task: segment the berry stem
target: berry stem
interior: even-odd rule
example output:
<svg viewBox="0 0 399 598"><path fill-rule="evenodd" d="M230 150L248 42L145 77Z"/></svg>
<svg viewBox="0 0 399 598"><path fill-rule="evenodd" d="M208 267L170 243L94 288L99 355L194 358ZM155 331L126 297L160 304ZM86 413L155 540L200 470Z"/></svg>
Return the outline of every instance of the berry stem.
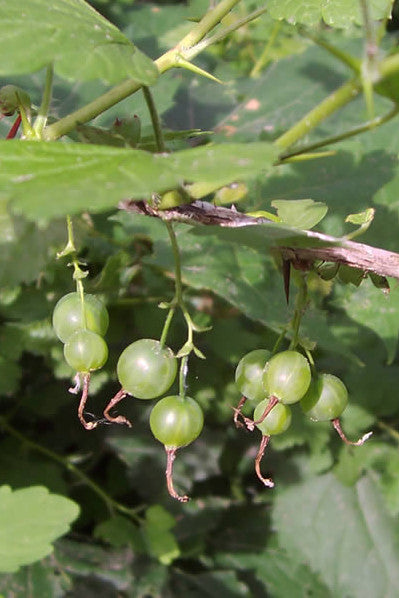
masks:
<svg viewBox="0 0 399 598"><path fill-rule="evenodd" d="M299 275L297 278L299 286L295 302L295 309L292 321L293 336L289 348L291 350L295 350L298 343L299 335L299 330L302 317L306 307L307 301L307 291L306 274L298 273Z"/></svg>
<svg viewBox="0 0 399 598"><path fill-rule="evenodd" d="M243 425L239 420L239 417L242 416L242 409L243 405L247 402L247 397L243 395L234 409L234 415L233 420L237 429L244 426Z"/></svg>
<svg viewBox="0 0 399 598"><path fill-rule="evenodd" d="M263 435L259 447L258 452L255 459L255 468L256 474L260 481L266 486L270 488L274 488L274 483L272 479L263 477L263 476L260 470L260 467L263 456L270 439L270 435Z"/></svg>
<svg viewBox="0 0 399 598"><path fill-rule="evenodd" d="M82 393L78 408L78 415L79 419L83 426L87 430L92 430L97 427L98 423L97 421L91 422L86 421L84 417L84 410L88 397L89 391L90 377L90 373L85 373L83 377Z"/></svg>
<svg viewBox="0 0 399 598"><path fill-rule="evenodd" d="M174 305L173 305L169 308L167 316L164 323L163 329L161 334L160 341L161 348L163 348L166 342L167 337L172 320L176 309Z"/></svg>
<svg viewBox="0 0 399 598"><path fill-rule="evenodd" d="M179 502L186 503L191 499L186 495L180 496L176 491L173 484L173 465L176 455L176 449L172 448L164 447L167 455L167 465L165 473L166 475L166 479L168 491L171 497L179 501Z"/></svg>
<svg viewBox="0 0 399 598"><path fill-rule="evenodd" d="M279 401L277 397L272 395L269 399L269 401L262 415L259 419L255 421L249 418L245 417L244 420L246 426L248 430L253 431L255 426L263 422L267 416Z"/></svg>
<svg viewBox="0 0 399 598"><path fill-rule="evenodd" d="M122 387L111 400L110 400L103 413L104 416L109 422L119 424L125 424L131 428L132 426L131 422L125 417L121 415L114 417L109 414L109 411L119 402L126 397L127 394Z"/></svg>
<svg viewBox="0 0 399 598"><path fill-rule="evenodd" d="M337 432L345 444L355 446L360 446L364 444L372 434L374 432L369 432L363 435L360 439L356 441L352 441L348 440L341 427L341 426L339 418L338 418L331 420L334 428Z"/></svg>

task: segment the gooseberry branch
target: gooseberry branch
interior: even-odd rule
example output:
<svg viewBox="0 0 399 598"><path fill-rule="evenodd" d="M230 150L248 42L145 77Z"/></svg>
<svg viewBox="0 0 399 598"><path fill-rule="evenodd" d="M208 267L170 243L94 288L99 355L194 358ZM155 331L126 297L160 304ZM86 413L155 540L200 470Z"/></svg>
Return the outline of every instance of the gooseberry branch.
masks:
<svg viewBox="0 0 399 598"><path fill-rule="evenodd" d="M313 231L307 231L309 242L316 241L318 246L310 247L277 246L276 250L281 254L282 258L290 261L295 268L298 263L303 268L311 268L314 262L318 260L346 265L383 276L399 279L399 254L358 242L348 240L344 238L338 239L334 237ZM119 203L119 208L134 213L143 214L161 219L170 223L175 222L180 222L192 225L219 226L229 228L252 226L269 222L267 218L250 216L233 209L213 205L208 202L199 201L162 211L154 209L145 202L128 200L124 200Z"/></svg>

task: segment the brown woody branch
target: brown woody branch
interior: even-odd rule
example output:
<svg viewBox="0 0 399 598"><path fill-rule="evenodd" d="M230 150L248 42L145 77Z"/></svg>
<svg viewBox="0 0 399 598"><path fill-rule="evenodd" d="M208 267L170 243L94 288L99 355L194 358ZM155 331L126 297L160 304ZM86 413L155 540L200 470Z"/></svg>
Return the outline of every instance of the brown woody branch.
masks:
<svg viewBox="0 0 399 598"><path fill-rule="evenodd" d="M291 247L277 246L283 259L292 262L294 266L302 264L311 264L317 260L339 263L383 276L393 277L399 279L399 254L364 244L342 239L338 239L319 233L311 232L309 237L324 242L325 246L309 247ZM119 207L130 212L156 217L165 220L200 225L215 225L231 228L261 224L270 221L264 218L255 218L239 212L233 208L218 207L208 202L197 201L170 209L161 211L150 206L147 202L141 201L124 200Z"/></svg>

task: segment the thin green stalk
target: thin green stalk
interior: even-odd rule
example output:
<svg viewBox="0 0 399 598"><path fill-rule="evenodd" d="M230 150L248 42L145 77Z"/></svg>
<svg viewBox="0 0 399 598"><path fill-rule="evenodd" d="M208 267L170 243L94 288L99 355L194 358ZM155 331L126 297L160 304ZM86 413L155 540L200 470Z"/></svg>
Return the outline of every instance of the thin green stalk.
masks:
<svg viewBox="0 0 399 598"><path fill-rule="evenodd" d="M51 64L47 66L46 73L46 77L42 100L35 122L33 126L33 130L38 138L40 139L44 128L47 122L48 114L52 95L53 75L53 65Z"/></svg>
<svg viewBox="0 0 399 598"><path fill-rule="evenodd" d="M294 350L298 344L300 323L306 306L307 300L307 290L306 275L299 272L298 278L298 282L299 286L296 298L294 315L292 321L293 336L289 348L290 350Z"/></svg>
<svg viewBox="0 0 399 598"><path fill-rule="evenodd" d="M43 139L49 141L55 140L73 130L79 124L86 123L137 91L143 86L137 81L130 79L114 87L88 104L45 128L42 134ZM155 61L159 74L162 74L175 66L177 57L188 58L188 53L190 49L203 39L230 11L241 0L223 0L218 5L210 10L179 43L176 47L168 51ZM191 58L202 50L200 49L190 53Z"/></svg>
<svg viewBox="0 0 399 598"><path fill-rule="evenodd" d="M0 426L9 434L34 451L40 453L50 459L57 462L79 479L96 493L104 502L112 515L115 510L127 514L136 521L141 521L136 512L142 508L131 509L117 502L110 496L95 482L67 459L63 457L51 450L29 439L24 435L9 424L6 418L0 415Z"/></svg>
<svg viewBox="0 0 399 598"><path fill-rule="evenodd" d="M269 60L269 56L270 50L274 44L280 30L282 26L282 21L276 21L272 30L271 34L261 55L255 64L250 73L250 77L254 78L260 74L258 73L262 70Z"/></svg>
<svg viewBox="0 0 399 598"><path fill-rule="evenodd" d="M150 89L146 86L142 87L144 97L149 111L155 138L158 153L162 153L166 151L166 149L161 124L158 112L152 95Z"/></svg>
<svg viewBox="0 0 399 598"><path fill-rule="evenodd" d="M200 21L179 43L177 47L184 57L186 57L184 53L186 50L191 48L197 44L231 11L233 7L242 0L222 0L218 5L213 8L207 13L204 16Z"/></svg>
<svg viewBox="0 0 399 598"><path fill-rule="evenodd" d="M188 355L186 355L182 357L180 366L179 375L179 396L184 397L185 397L186 393L186 381L188 366Z"/></svg>
<svg viewBox="0 0 399 598"><path fill-rule="evenodd" d="M298 122L281 136L274 141L275 145L280 149L285 150L307 134L321 122L333 113L357 97L362 88L362 83L360 77L355 77L344 84L309 112ZM375 79L374 84L381 82L399 72L399 54L395 54L386 58L378 64L379 76Z"/></svg>
<svg viewBox="0 0 399 598"><path fill-rule="evenodd" d="M164 324L160 339L160 344L162 348L166 343L166 341L169 330L175 311L176 306L172 304L169 310L166 318Z"/></svg>
<svg viewBox="0 0 399 598"><path fill-rule="evenodd" d="M170 238L174 260L175 268L175 303L180 307L184 306L182 294L181 265L181 260L179 248L177 242L176 236L174 231L173 226L169 221L164 221Z"/></svg>
<svg viewBox="0 0 399 598"><path fill-rule="evenodd" d="M170 311L166 320L162 334L161 339L165 339L168 331L171 320L173 316L175 307L179 307L186 322L187 328L187 341L178 353L178 357L187 357L193 350L197 356L204 358L203 355L194 344L193 339L193 331L201 332L209 329L207 328L202 328L195 325L189 313L184 301L183 296L181 269L181 257L175 233L172 224L166 220L165 222L170 238L175 265L175 296L169 305ZM170 314L173 308L173 312L170 316Z"/></svg>
<svg viewBox="0 0 399 598"><path fill-rule="evenodd" d="M354 73L359 74L361 66L360 64L360 60L355 57L331 44L321 37L315 35L311 32L303 29L300 33L305 37L311 40L318 45L324 49L344 64L346 64Z"/></svg>
<svg viewBox="0 0 399 598"><path fill-rule="evenodd" d="M288 326L284 326L284 327L282 330L282 331L276 341L272 351L272 355L274 355L278 350L285 337L287 332Z"/></svg>
<svg viewBox="0 0 399 598"><path fill-rule="evenodd" d="M361 89L361 83L358 77L351 79L344 84L321 102L285 133L275 140L274 144L279 148L283 150L291 146L298 140L306 135L322 121L355 98Z"/></svg>
<svg viewBox="0 0 399 598"><path fill-rule="evenodd" d="M67 243L63 250L57 254L57 259L65 256L72 255L72 262L68 265L72 265L74 270L73 274L73 278L76 284L76 291L79 296L81 304L81 315L84 329L86 326L86 314L84 306L84 289L82 280L87 276L88 272L83 270L80 265L77 255L77 250L75 244L75 242L72 218L68 214L66 218L67 224Z"/></svg>
<svg viewBox="0 0 399 598"><path fill-rule="evenodd" d="M197 44L190 50L186 54L186 58L189 59L210 46L219 42L226 38L227 36L243 26L253 21L258 18L267 11L266 7L256 10L232 23L232 24L222 29L215 34L203 40Z"/></svg>
<svg viewBox="0 0 399 598"><path fill-rule="evenodd" d="M397 115L399 111L399 106L395 105L386 115L380 116L359 126L353 128L347 131L337 135L328 137L317 142L300 147L293 151L282 154L279 159L278 164L283 163L292 157L307 153L320 148L327 146L368 131L387 122Z"/></svg>
<svg viewBox="0 0 399 598"><path fill-rule="evenodd" d="M378 74L378 66L376 61L378 50L374 30L369 11L368 0L360 0L361 7L366 38L365 47L365 56L362 64L361 77L364 95L369 119L373 118L374 114L374 103L373 86L374 80Z"/></svg>

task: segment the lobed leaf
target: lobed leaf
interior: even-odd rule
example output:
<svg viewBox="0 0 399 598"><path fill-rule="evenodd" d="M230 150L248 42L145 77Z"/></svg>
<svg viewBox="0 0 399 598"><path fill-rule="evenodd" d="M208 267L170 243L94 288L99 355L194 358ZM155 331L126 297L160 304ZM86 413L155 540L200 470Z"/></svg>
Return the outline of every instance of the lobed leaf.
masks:
<svg viewBox="0 0 399 598"><path fill-rule="evenodd" d="M45 0L16 0L11 3L6 0L0 0L0 75L17 75L36 71L53 62L55 70L60 76L72 80L87 80L99 78L110 84L116 83L124 79L131 78L149 86L156 80L158 72L153 62L139 50L113 25L98 13L84 0L53 0L49 3Z"/></svg>
<svg viewBox="0 0 399 598"><path fill-rule="evenodd" d="M5 572L16 571L20 566L32 563L44 557L52 552L52 543L59 537L67 532L71 523L78 516L79 510L77 504L65 497L49 493L46 488L39 486L33 486L13 491L9 486L1 486L0 491L0 571Z"/></svg>

